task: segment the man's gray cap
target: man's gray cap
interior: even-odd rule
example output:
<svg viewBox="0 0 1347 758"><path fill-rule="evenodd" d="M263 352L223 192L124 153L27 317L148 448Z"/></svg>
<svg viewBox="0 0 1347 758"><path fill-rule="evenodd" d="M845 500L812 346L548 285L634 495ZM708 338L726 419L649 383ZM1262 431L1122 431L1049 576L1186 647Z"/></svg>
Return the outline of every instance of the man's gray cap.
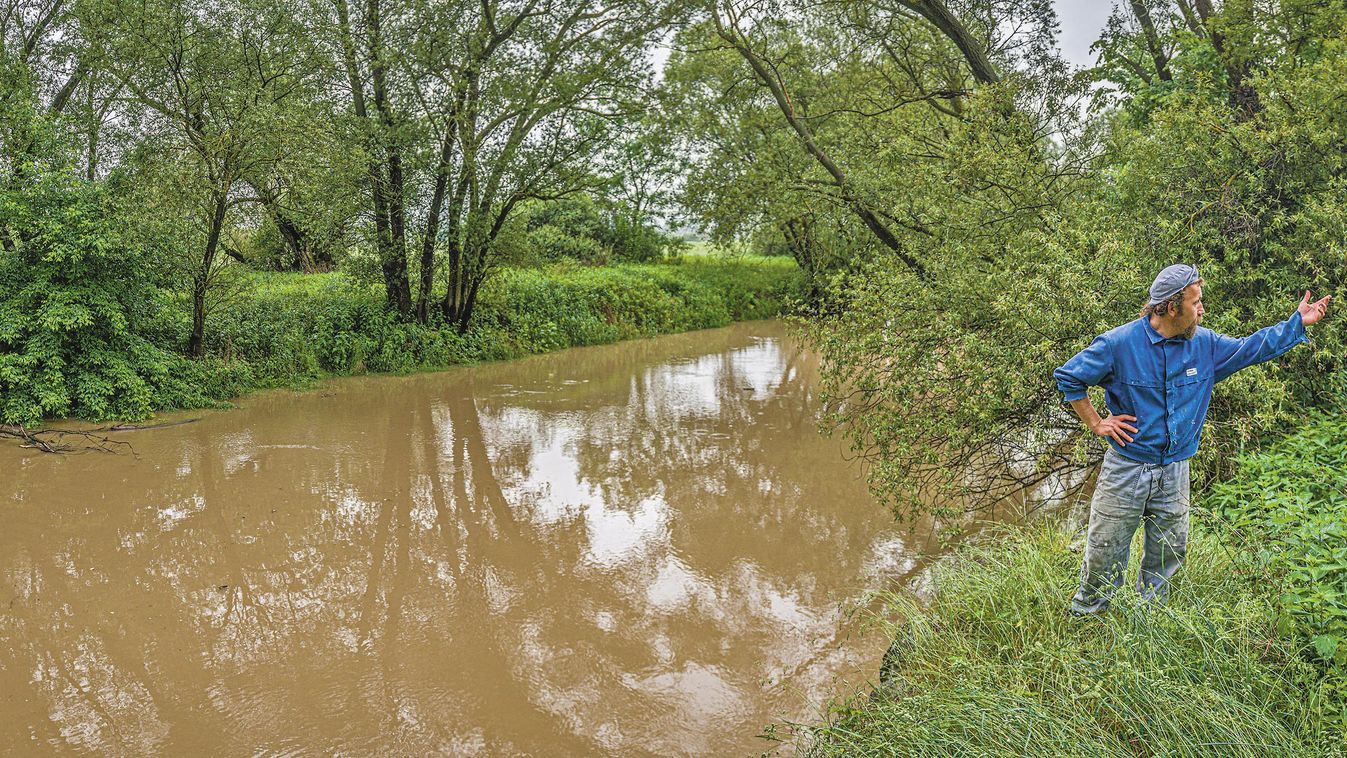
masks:
<svg viewBox="0 0 1347 758"><path fill-rule="evenodd" d="M1167 267L1160 272L1151 285L1149 292L1149 305L1158 305L1201 278L1196 268L1187 264L1176 264Z"/></svg>

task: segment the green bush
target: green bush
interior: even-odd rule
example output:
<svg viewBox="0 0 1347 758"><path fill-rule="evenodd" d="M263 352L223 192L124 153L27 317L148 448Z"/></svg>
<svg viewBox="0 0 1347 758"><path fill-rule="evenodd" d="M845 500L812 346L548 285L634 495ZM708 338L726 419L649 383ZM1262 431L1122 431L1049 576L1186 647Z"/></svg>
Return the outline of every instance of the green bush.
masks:
<svg viewBox="0 0 1347 758"><path fill-rule="evenodd" d="M1236 477L1213 487L1203 504L1240 541L1267 571L1268 581L1279 588L1278 605L1282 632L1298 636L1327 664L1336 669L1347 699L1347 420L1339 416L1316 415L1298 431L1265 450L1238 458Z"/></svg>
<svg viewBox="0 0 1347 758"><path fill-rule="evenodd" d="M116 220L103 186L75 178L71 173L41 165L29 165L26 172L0 187L0 234L8 235L9 246L0 248L0 422L31 425L51 416L77 416L98 420L110 418L143 419L159 407L162 395L183 395L177 379L181 359L143 336L163 303L146 269L146 253L132 242Z"/></svg>

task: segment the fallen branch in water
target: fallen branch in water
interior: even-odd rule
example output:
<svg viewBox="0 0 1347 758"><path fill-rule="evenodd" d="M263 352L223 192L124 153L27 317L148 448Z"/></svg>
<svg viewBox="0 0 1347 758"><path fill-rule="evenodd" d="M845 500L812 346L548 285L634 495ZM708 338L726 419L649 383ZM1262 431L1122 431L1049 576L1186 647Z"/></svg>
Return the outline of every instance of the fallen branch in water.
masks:
<svg viewBox="0 0 1347 758"><path fill-rule="evenodd" d="M144 425L126 424L119 424L108 427L103 427L91 431L108 431L112 432L145 430L163 428L187 424L200 420L200 417L164 423Z"/></svg>
<svg viewBox="0 0 1347 758"><path fill-rule="evenodd" d="M126 451L136 454L129 443L102 436L97 432L109 430L99 429L85 431L54 429L39 429L31 430L19 425L0 425L0 437L10 437L21 441L20 447L37 449L47 453L62 454L75 454L91 452L114 454L122 451L117 446L125 446Z"/></svg>

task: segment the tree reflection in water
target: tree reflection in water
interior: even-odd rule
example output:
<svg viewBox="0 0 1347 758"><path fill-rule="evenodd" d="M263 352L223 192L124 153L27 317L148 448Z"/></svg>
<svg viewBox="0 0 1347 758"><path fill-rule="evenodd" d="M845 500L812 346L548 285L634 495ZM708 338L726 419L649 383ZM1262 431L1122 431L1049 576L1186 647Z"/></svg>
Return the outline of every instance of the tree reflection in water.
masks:
<svg viewBox="0 0 1347 758"><path fill-rule="evenodd" d="M342 381L314 393L257 395L240 409L135 438L139 458L29 456L0 449L0 465L18 474L0 488L15 526L0 536L0 565L10 610L0 618L1 747L87 748L112 752L255 751L639 753L754 751L754 733L780 717L802 718L834 691L834 674L877 661L883 643L845 640L839 610L864 588L923 568L836 447L815 433L814 364L775 324L753 324L429 375Z"/></svg>

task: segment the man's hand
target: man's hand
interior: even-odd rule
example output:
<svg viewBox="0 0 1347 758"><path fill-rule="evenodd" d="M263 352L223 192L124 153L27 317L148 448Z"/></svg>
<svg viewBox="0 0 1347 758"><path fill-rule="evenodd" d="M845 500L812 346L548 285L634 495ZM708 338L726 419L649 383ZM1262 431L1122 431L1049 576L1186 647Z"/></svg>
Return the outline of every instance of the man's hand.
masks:
<svg viewBox="0 0 1347 758"><path fill-rule="evenodd" d="M1297 310L1302 315L1302 323L1306 326L1313 325L1323 318L1326 312L1331 296L1327 296L1313 303L1310 302L1311 292L1307 290Z"/></svg>
<svg viewBox="0 0 1347 758"><path fill-rule="evenodd" d="M1091 431L1098 436L1112 438L1121 446L1125 447L1127 443L1134 440L1128 433L1135 434L1139 431L1137 427L1127 421L1135 422L1137 417L1126 414L1116 414L1100 420L1091 427Z"/></svg>

